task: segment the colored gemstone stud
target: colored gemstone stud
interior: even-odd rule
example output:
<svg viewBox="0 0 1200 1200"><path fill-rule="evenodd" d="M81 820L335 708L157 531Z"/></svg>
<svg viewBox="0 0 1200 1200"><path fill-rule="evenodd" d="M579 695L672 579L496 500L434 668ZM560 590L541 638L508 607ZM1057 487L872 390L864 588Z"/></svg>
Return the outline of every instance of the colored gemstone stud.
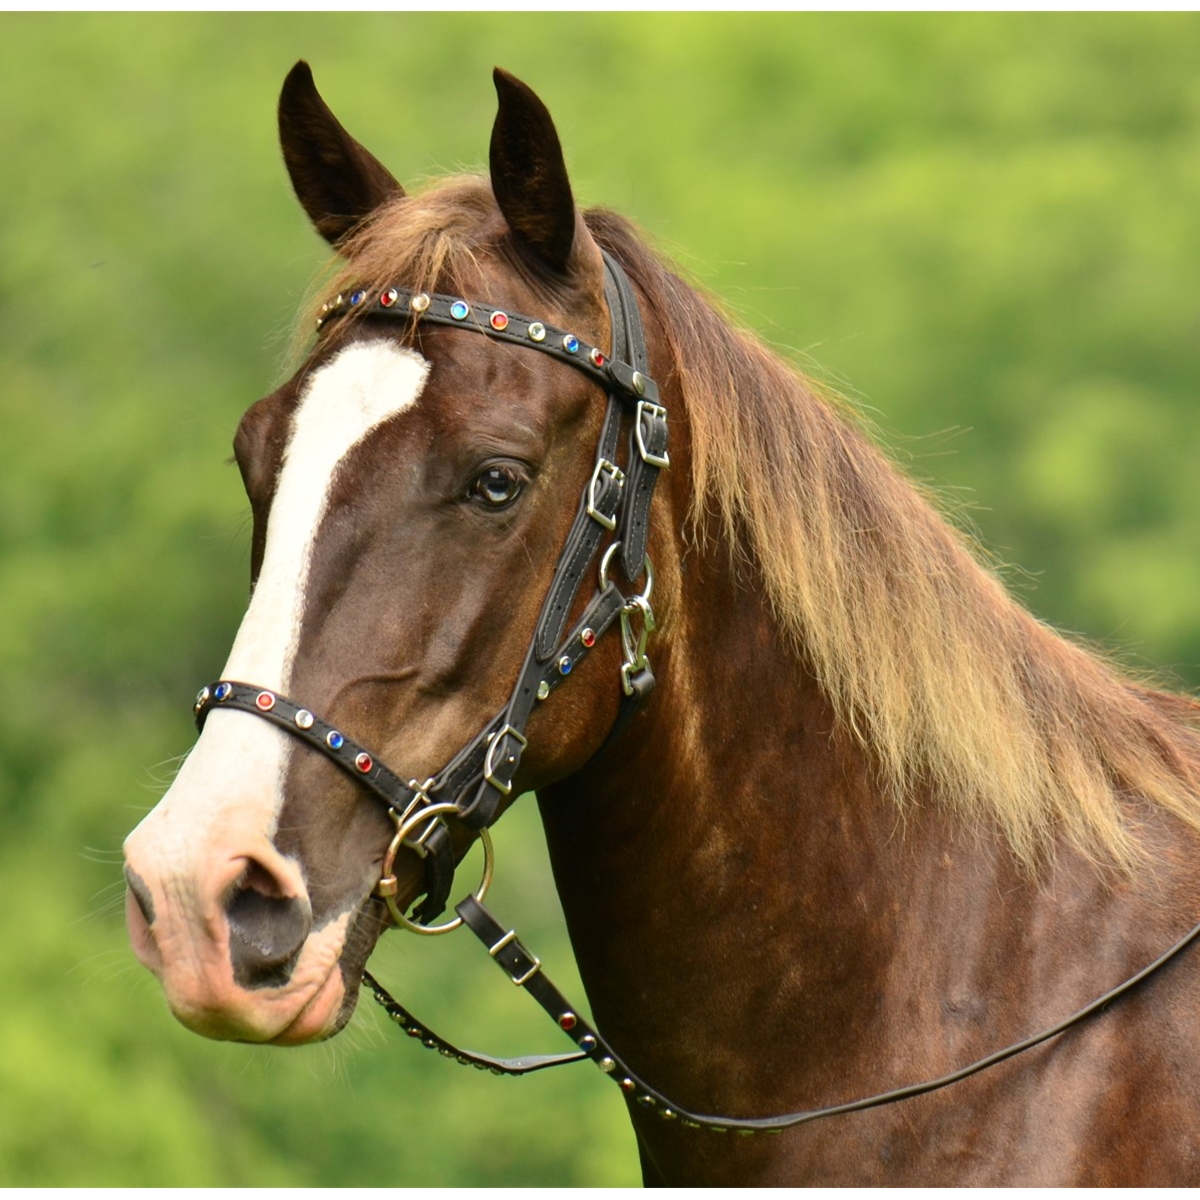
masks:
<svg viewBox="0 0 1200 1200"><path fill-rule="evenodd" d="M265 712L269 711L274 708L276 702L276 698L270 691L262 691L257 696L255 702L258 709Z"/></svg>
<svg viewBox="0 0 1200 1200"><path fill-rule="evenodd" d="M540 322L532 322L528 328L528 336L532 341L540 343L546 339L546 326Z"/></svg>
<svg viewBox="0 0 1200 1200"><path fill-rule="evenodd" d="M508 328L509 318L505 312L497 311L490 316L489 322L492 328L497 331L502 331Z"/></svg>
<svg viewBox="0 0 1200 1200"><path fill-rule="evenodd" d="M366 773L370 772L374 764L370 755L364 752L360 752L355 759L355 766L361 773Z"/></svg>
<svg viewBox="0 0 1200 1200"><path fill-rule="evenodd" d="M572 669L573 665L572 661L569 656L564 655L559 660L557 666L560 674L564 676L568 675Z"/></svg>
<svg viewBox="0 0 1200 1200"><path fill-rule="evenodd" d="M457 321L464 321L469 314L470 309L468 304L464 301L460 300L455 300L450 307L450 315Z"/></svg>
<svg viewBox="0 0 1200 1200"><path fill-rule="evenodd" d="M636 1090L636 1083L630 1078L626 1077L619 1081L619 1085L624 1092L631 1093Z"/></svg>
<svg viewBox="0 0 1200 1200"><path fill-rule="evenodd" d="M579 340L574 334L565 334L562 340L562 347L567 353L574 354L578 351L580 344Z"/></svg>
<svg viewBox="0 0 1200 1200"><path fill-rule="evenodd" d="M301 729L306 730L310 729L314 723L314 716L309 710L301 709L296 712L294 720L296 725Z"/></svg>
<svg viewBox="0 0 1200 1200"><path fill-rule="evenodd" d="M595 1049L597 1044L596 1038L589 1034L579 1039L578 1044L581 1049L589 1052Z"/></svg>
<svg viewBox="0 0 1200 1200"><path fill-rule="evenodd" d="M340 749L344 743L344 737L337 730L331 730L327 735L325 739L330 748L336 750Z"/></svg>
<svg viewBox="0 0 1200 1200"><path fill-rule="evenodd" d="M214 697L219 702L223 702L228 698L232 691L232 685L226 682L222 682L217 685L214 691Z"/></svg>
<svg viewBox="0 0 1200 1200"><path fill-rule="evenodd" d="M536 695L539 701L544 701L550 694L550 686L547 681L543 680L539 682Z"/></svg>
<svg viewBox="0 0 1200 1200"><path fill-rule="evenodd" d="M358 306L366 299L366 292L360 289L351 293L350 298L350 306Z"/></svg>
<svg viewBox="0 0 1200 1200"><path fill-rule="evenodd" d="M577 1016L572 1012L568 1011L561 1014L558 1018L559 1027L565 1031L569 1031L575 1027L577 1023Z"/></svg>
<svg viewBox="0 0 1200 1200"><path fill-rule="evenodd" d="M589 354L589 358L596 367L602 367L605 363L605 357L600 350L596 348L592 348Z"/></svg>
<svg viewBox="0 0 1200 1200"><path fill-rule="evenodd" d="M381 295L379 299L379 304L385 308L389 308L395 305L399 298L399 294L395 288L387 288Z"/></svg>
<svg viewBox="0 0 1200 1200"><path fill-rule="evenodd" d="M612 1074L616 1069L616 1061L610 1057L603 1057L597 1064L602 1071L607 1074Z"/></svg>
<svg viewBox="0 0 1200 1200"><path fill-rule="evenodd" d="M431 302L430 298L427 294L422 292L412 296L410 300L410 310L417 314L421 314L427 311Z"/></svg>
<svg viewBox="0 0 1200 1200"><path fill-rule="evenodd" d="M206 685L198 694L194 706L194 710L197 714L201 708L206 704L211 697L211 689Z"/></svg>
<svg viewBox="0 0 1200 1200"><path fill-rule="evenodd" d="M580 639L583 645L589 648L595 645L596 639L595 631L588 626L581 632Z"/></svg>

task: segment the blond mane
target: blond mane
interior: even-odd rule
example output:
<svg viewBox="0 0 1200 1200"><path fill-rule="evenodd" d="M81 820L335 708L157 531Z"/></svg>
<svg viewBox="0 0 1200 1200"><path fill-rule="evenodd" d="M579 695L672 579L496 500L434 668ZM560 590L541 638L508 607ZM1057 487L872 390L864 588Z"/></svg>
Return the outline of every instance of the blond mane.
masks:
<svg viewBox="0 0 1200 1200"><path fill-rule="evenodd" d="M902 807L918 795L931 794L973 827L1000 827L1018 857L1031 866L1046 861L1061 834L1094 860L1127 868L1138 859L1137 808L1155 804L1200 830L1200 706L1190 699L1154 690L1039 622L1012 599L971 542L867 439L850 413L731 321L660 262L623 218L595 209L586 218L596 238L615 255L648 299L647 321L666 331L682 388L692 443L692 530L698 539L717 539L730 549L731 562L763 587L780 626L876 764L885 787ZM353 238L334 288L395 282L424 289L469 277L477 255L496 239L498 216L487 180L466 177L445 182L421 196L396 202L397 220L384 213Z"/></svg>

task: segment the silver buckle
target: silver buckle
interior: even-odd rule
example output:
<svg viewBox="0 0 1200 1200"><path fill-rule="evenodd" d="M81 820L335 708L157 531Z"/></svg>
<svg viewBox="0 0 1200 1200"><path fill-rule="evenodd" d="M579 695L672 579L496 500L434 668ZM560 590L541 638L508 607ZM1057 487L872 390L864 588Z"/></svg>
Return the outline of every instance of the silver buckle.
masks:
<svg viewBox="0 0 1200 1200"><path fill-rule="evenodd" d="M484 780L499 791L504 796L508 796L512 791L512 782L507 783L495 776L494 754L497 747L505 737L510 735L519 743L522 750L528 746L528 740L521 733L510 724L507 724L489 740L485 759L483 775Z"/></svg>
<svg viewBox="0 0 1200 1200"><path fill-rule="evenodd" d="M510 974L509 977L515 986L523 986L539 971L542 964L536 956L524 951L533 964L528 971L518 977ZM516 930L510 930L488 949L488 954L495 959L499 952L511 943L517 940Z"/></svg>
<svg viewBox="0 0 1200 1200"><path fill-rule="evenodd" d="M588 488L587 515L595 520L607 531L614 531L617 523L615 515L611 518L598 509L597 502L602 472L607 472L620 490L624 486L625 474L618 466L601 457L595 465Z"/></svg>
<svg viewBox="0 0 1200 1200"><path fill-rule="evenodd" d="M643 413L647 413L653 421L662 420L665 424L668 412L662 405L642 399L638 401L634 427L636 444L640 455L645 463L663 469L669 468L669 455L665 452L661 455L651 453L645 443L641 422Z"/></svg>

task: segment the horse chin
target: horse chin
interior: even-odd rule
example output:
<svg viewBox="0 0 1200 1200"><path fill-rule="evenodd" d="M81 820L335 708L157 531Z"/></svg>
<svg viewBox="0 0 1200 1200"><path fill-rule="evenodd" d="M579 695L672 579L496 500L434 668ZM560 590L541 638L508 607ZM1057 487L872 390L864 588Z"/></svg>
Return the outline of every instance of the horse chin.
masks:
<svg viewBox="0 0 1200 1200"><path fill-rule="evenodd" d="M282 1031L267 1040L267 1044L282 1046L298 1045L325 1040L335 1035L343 1027L354 1007L354 998L348 996L341 971L335 968L311 999Z"/></svg>

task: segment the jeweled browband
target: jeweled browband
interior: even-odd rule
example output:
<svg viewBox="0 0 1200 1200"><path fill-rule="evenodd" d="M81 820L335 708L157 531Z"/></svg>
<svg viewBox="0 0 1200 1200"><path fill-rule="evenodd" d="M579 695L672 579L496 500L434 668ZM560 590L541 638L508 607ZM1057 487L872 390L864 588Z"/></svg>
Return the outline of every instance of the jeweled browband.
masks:
<svg viewBox="0 0 1200 1200"><path fill-rule="evenodd" d="M319 332L329 320L356 310L371 316L408 316L416 320L472 329L495 339L535 348L585 372L608 390L614 388L632 398L658 404L657 386L637 367L604 354L599 348L589 345L573 333L542 322L453 296L389 286L376 293L363 289L355 289L323 304L315 325ZM659 466L666 466L665 439Z"/></svg>

